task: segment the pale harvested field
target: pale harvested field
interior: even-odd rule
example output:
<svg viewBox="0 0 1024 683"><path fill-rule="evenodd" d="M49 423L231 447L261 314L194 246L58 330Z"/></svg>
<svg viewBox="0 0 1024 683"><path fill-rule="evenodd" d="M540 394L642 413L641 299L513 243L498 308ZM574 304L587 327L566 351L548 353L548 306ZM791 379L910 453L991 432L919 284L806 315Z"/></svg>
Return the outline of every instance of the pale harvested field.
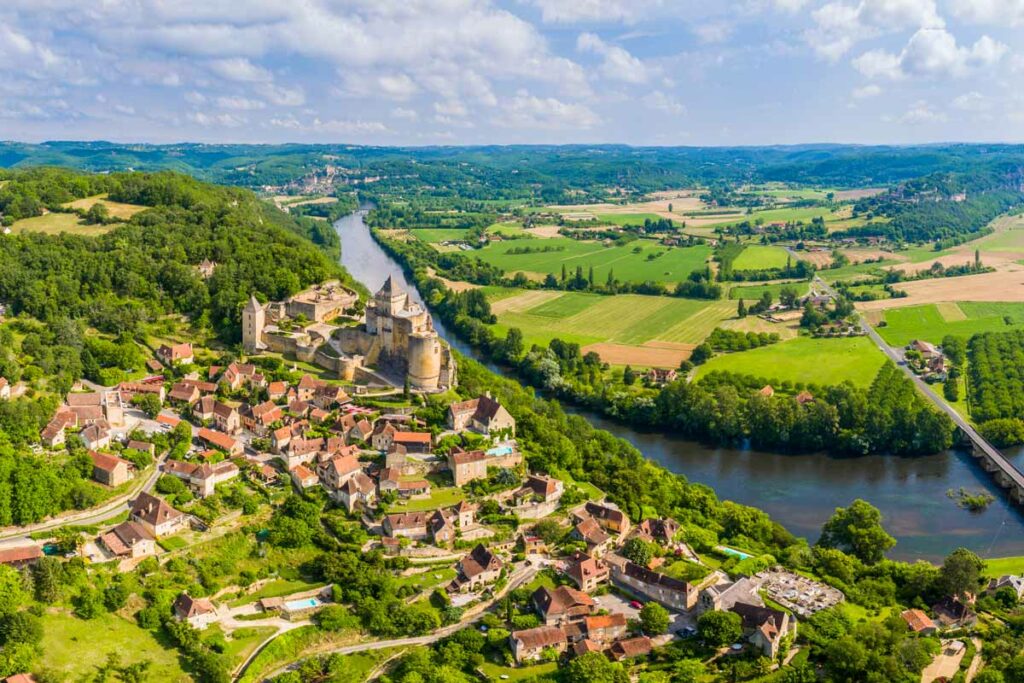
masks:
<svg viewBox="0 0 1024 683"><path fill-rule="evenodd" d="M811 252L797 252L799 255L799 260L808 262L814 265L818 268L829 266L832 262L831 252L827 251L813 251Z"/></svg>
<svg viewBox="0 0 1024 683"><path fill-rule="evenodd" d="M106 194L102 194L94 196L80 199L66 203L62 206L75 209L87 210L97 203L105 205L110 216L116 218L129 219L134 215L151 207L139 205L117 202L108 200Z"/></svg>
<svg viewBox="0 0 1024 683"><path fill-rule="evenodd" d="M967 316L959 307L955 302L946 302L942 303L936 304L936 308L939 313L946 322L951 322L967 320Z"/></svg>
<svg viewBox="0 0 1024 683"><path fill-rule="evenodd" d="M526 233L535 237L543 239L559 237L560 226L554 225L541 225L525 230Z"/></svg>
<svg viewBox="0 0 1024 683"><path fill-rule="evenodd" d="M875 248L850 248L848 249L842 249L841 252L850 259L851 263L861 263L870 260L876 260L880 258L900 261L906 258L899 254Z"/></svg>
<svg viewBox="0 0 1024 683"><path fill-rule="evenodd" d="M974 249L965 249L933 259L915 263L905 263L889 266L889 270L900 270L906 273L918 273L929 270L936 261L945 267L958 266L974 262ZM1024 269L1017 261L1024 259L1024 253L1002 252L989 252L981 251L981 260L983 265L993 267L997 269L1011 271Z"/></svg>
<svg viewBox="0 0 1024 683"><path fill-rule="evenodd" d="M862 189L843 190L835 192L835 201L852 201L877 195L886 191L886 188L864 188Z"/></svg>
<svg viewBox="0 0 1024 683"><path fill-rule="evenodd" d="M593 351L598 353L603 361L613 365L627 365L645 367L655 367L676 368L684 360L688 359L695 345L687 344L667 344L663 342L649 342L641 346L634 346L611 343L602 343L587 345L580 350L585 354Z"/></svg>
<svg viewBox="0 0 1024 683"><path fill-rule="evenodd" d="M736 304L731 301L718 301L710 304L693 315L678 322L662 332L656 335L654 342L659 343L666 342L680 344L698 343L725 321L735 316Z"/></svg>
<svg viewBox="0 0 1024 683"><path fill-rule="evenodd" d="M524 312L541 304L564 295L563 292L552 290L529 290L514 296L501 299L491 304L491 312L496 315L507 312Z"/></svg>
<svg viewBox="0 0 1024 683"><path fill-rule="evenodd" d="M560 213L568 219L575 215L575 220L591 220L584 217L588 215L593 217L597 214L626 215L650 213L665 218L681 221L685 220L688 224L692 220L684 214L689 211L698 211L707 207L699 198L692 196L657 198L646 201L627 204L600 203L577 205L554 205L545 208L551 211ZM668 210L668 205L672 204L672 212Z"/></svg>
<svg viewBox="0 0 1024 683"><path fill-rule="evenodd" d="M865 311L880 310L932 303L971 301L1000 302L1024 302L1024 269L1015 269L960 277L940 278L919 281L900 283L899 287L909 295L903 298L856 303L856 308Z"/></svg>
<svg viewBox="0 0 1024 683"><path fill-rule="evenodd" d="M699 202L699 196L703 191L696 188L683 188L675 190L667 190L654 192L647 194L647 199L652 200L668 200L691 199L697 199Z"/></svg>

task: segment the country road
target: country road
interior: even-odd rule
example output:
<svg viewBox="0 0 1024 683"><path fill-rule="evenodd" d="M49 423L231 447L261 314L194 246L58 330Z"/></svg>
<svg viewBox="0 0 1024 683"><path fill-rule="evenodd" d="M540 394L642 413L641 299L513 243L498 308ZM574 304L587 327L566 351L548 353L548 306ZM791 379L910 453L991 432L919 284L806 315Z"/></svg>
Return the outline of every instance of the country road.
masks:
<svg viewBox="0 0 1024 683"><path fill-rule="evenodd" d="M84 525L96 525L120 515L128 510L128 502L137 496L142 491L151 492L161 473L161 468L164 458L155 459L153 471L141 486L135 486L128 492L111 500L96 508L84 510L69 512L32 525L17 527L9 527L0 531L0 542L24 538L27 542L31 542L30 534L55 529L69 524Z"/></svg>
<svg viewBox="0 0 1024 683"><path fill-rule="evenodd" d="M901 352L889 345L867 321L860 312L856 311L858 322L867 335L889 359L907 375L920 391L940 409L949 416L954 423L992 462L1000 470L1009 477L1020 490L1024 490L1024 475L993 446L958 412L943 399L908 366ZM836 298L839 294L819 277L815 275L814 282L831 295Z"/></svg>
<svg viewBox="0 0 1024 683"><path fill-rule="evenodd" d="M449 636L462 629L471 626L481 620L486 612L503 597L511 591L530 581L542 567L529 565L514 573L505 587L488 601L475 607L475 613L459 622L440 629L429 635L387 640L369 641L357 644L329 649L302 657L304 659L313 654L320 655L338 654L343 655L395 647L428 645ZM256 656L274 638L271 638L249 656L239 669L233 680L240 680ZM268 680L295 668L301 659L278 668L263 676L258 680Z"/></svg>

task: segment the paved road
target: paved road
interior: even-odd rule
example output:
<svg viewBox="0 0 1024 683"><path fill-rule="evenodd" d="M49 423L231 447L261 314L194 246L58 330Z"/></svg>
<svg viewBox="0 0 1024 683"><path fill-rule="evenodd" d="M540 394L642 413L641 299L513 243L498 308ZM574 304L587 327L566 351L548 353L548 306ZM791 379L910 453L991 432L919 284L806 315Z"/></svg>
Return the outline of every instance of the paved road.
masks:
<svg viewBox="0 0 1024 683"><path fill-rule="evenodd" d="M431 634L422 636L387 640L369 641L353 645L334 648L315 653L319 655L339 654L344 655L395 647L429 645L446 637L481 620L486 612L509 592L530 581L543 566L526 565L514 572L505 588L490 600L475 607L475 612L458 623L440 629ZM272 638L259 647L238 670L233 680L239 680L244 674L254 658L274 638ZM261 680L271 679L297 667L301 659L264 675ZM305 655L303 659L312 655Z"/></svg>
<svg viewBox="0 0 1024 683"><path fill-rule="evenodd" d="M953 408L933 391L931 387L909 368L900 350L894 348L886 342L858 311L856 314L860 325L870 339L912 380L919 390L941 410L948 415L960 430L981 450L985 453L989 460L1014 482L1020 490L1024 492L1024 475L1011 463ZM815 283L833 296L839 296L832 287L816 276Z"/></svg>

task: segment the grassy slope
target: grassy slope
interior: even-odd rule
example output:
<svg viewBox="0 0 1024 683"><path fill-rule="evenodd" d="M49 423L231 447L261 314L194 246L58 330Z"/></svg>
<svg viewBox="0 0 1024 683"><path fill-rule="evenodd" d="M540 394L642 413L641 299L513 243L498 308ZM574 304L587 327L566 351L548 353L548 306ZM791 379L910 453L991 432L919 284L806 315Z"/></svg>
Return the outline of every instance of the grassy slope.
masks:
<svg viewBox="0 0 1024 683"><path fill-rule="evenodd" d="M96 668L104 663L109 652L119 652L123 663L127 664L149 659L152 663L149 673L152 680L182 682L193 680L179 666L177 651L165 647L155 639L152 633L142 629L132 622L110 614L104 614L96 619L87 621L62 613L51 612L44 616L44 635L42 646L46 666L66 674L73 679L94 673Z"/></svg>
<svg viewBox="0 0 1024 683"><path fill-rule="evenodd" d="M29 232L38 232L55 235L64 232L87 236L94 236L106 233L110 230L112 226L94 225L81 225L76 214L64 213L48 213L41 216L17 220L11 227L12 233Z"/></svg>
<svg viewBox="0 0 1024 683"><path fill-rule="evenodd" d="M714 370L724 370L757 376L772 380L825 384L834 384L849 380L860 386L869 385L884 362L884 356L870 340L864 337L835 339L815 339L807 336L744 352L718 355L698 369L698 378Z"/></svg>

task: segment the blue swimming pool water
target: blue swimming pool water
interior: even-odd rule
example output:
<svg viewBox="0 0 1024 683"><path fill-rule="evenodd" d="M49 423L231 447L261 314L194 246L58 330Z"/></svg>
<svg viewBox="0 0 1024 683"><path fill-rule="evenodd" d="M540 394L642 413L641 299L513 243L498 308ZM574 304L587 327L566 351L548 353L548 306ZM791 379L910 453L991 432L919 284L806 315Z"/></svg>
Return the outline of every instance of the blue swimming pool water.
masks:
<svg viewBox="0 0 1024 683"><path fill-rule="evenodd" d="M510 455L513 451L512 446L500 446L486 451L487 455L495 456L499 456Z"/></svg>
<svg viewBox="0 0 1024 683"><path fill-rule="evenodd" d="M740 560L744 560L751 557L753 556L751 555L735 549L724 546L718 546L716 549L723 553L740 558Z"/></svg>
<svg viewBox="0 0 1024 683"><path fill-rule="evenodd" d="M294 600L286 602L285 607L290 611L294 611L318 607L322 603L316 598L305 598L307 599Z"/></svg>

